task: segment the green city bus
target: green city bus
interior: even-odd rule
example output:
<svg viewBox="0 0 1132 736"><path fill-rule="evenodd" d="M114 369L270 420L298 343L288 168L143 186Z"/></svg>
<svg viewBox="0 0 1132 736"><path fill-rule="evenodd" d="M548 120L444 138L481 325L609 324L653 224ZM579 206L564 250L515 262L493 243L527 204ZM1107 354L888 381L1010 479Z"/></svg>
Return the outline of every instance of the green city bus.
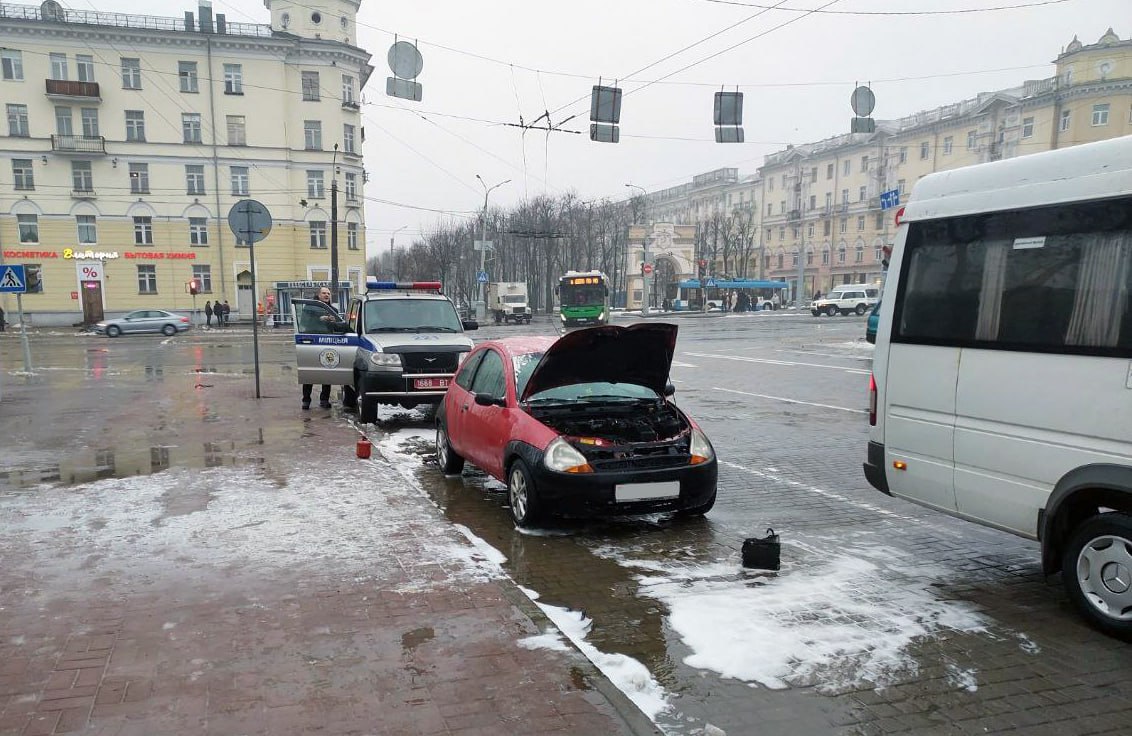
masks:
<svg viewBox="0 0 1132 736"><path fill-rule="evenodd" d="M608 323L610 314L610 300L607 276L599 271L590 271L584 272L570 271L561 277L557 289L560 305L560 318L563 326L603 325Z"/></svg>

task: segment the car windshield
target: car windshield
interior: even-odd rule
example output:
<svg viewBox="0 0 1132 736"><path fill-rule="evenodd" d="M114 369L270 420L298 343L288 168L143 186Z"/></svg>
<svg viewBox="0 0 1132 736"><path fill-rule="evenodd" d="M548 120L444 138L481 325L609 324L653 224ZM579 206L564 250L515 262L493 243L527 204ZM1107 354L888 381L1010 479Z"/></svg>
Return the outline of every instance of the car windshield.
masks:
<svg viewBox="0 0 1132 736"><path fill-rule="evenodd" d="M365 331L369 333L392 332L448 332L457 333L462 331L462 325L451 302L441 299L377 299L365 303L364 318Z"/></svg>
<svg viewBox="0 0 1132 736"><path fill-rule="evenodd" d="M561 303L565 306L584 306L604 303L605 295L605 286L601 285L576 286L564 285L561 290Z"/></svg>
<svg viewBox="0 0 1132 736"><path fill-rule="evenodd" d="M660 397L651 389L636 384L604 382L588 382L561 386L537 392L528 397L527 401L533 403L553 403L586 401L601 402L605 401L631 403L642 400L655 401ZM517 396L521 396L525 390L531 375L544 353L531 353L513 357Z"/></svg>

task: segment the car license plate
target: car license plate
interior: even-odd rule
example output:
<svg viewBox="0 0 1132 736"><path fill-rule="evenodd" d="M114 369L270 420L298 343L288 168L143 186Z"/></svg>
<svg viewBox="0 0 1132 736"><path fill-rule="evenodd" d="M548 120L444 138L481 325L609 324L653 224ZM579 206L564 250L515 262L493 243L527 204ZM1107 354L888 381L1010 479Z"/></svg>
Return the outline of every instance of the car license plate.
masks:
<svg viewBox="0 0 1132 736"><path fill-rule="evenodd" d="M615 486L615 499L618 503L623 502L678 498L680 491L680 485L679 481L627 484L620 484Z"/></svg>
<svg viewBox="0 0 1132 736"><path fill-rule="evenodd" d="M449 379L443 378L420 378L414 380L414 388L419 390L442 389L448 388L449 384Z"/></svg>

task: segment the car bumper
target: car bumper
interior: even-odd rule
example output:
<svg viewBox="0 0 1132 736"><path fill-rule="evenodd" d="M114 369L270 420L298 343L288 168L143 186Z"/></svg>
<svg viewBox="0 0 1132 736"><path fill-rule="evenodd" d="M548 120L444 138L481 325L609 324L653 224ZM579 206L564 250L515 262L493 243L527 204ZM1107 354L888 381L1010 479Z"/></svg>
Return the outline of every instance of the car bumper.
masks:
<svg viewBox="0 0 1132 736"><path fill-rule="evenodd" d="M414 387L414 381L418 379L444 380L451 384L454 374L406 374L391 371L389 372L367 372L360 377L359 396L377 399L378 403L388 403L395 404L415 402L436 404L441 402L448 388L420 389Z"/></svg>
<svg viewBox="0 0 1132 736"><path fill-rule="evenodd" d="M864 473L869 483L876 489L887 495L891 495L887 482L884 459L885 452L883 444L869 441L867 451L867 459L863 466Z"/></svg>
<svg viewBox="0 0 1132 736"><path fill-rule="evenodd" d="M540 462L531 468L539 500L549 513L567 516L595 516L671 512L696 508L711 502L717 487L717 464L714 460L700 465L653 470L631 470L612 472L581 474L568 474L549 470ZM673 482L679 482L679 496L674 498L618 502L616 498L616 486L626 484Z"/></svg>

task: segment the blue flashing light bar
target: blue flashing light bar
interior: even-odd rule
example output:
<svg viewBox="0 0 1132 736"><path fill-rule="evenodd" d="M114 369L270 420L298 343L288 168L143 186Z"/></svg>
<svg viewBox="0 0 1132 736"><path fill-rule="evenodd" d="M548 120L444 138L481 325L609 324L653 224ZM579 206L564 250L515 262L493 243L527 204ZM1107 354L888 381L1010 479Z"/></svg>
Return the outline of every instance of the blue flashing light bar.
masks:
<svg viewBox="0 0 1132 736"><path fill-rule="evenodd" d="M391 290L414 290L439 292L442 286L441 282L437 281L419 282L407 282L379 281L375 279L367 279L366 285L368 291Z"/></svg>

